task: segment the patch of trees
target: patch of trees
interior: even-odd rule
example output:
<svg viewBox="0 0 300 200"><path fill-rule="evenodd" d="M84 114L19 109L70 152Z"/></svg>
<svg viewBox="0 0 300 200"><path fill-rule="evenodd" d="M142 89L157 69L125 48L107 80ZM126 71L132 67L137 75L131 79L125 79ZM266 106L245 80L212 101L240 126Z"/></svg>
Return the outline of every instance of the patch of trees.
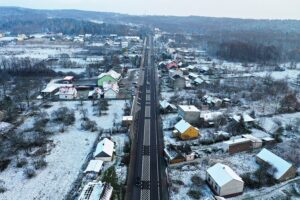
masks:
<svg viewBox="0 0 300 200"><path fill-rule="evenodd" d="M115 168L116 167L112 166L104 172L102 180L104 182L111 184L111 185L113 188L112 199L122 199L122 190L121 186L118 182L118 178L116 173Z"/></svg>
<svg viewBox="0 0 300 200"><path fill-rule="evenodd" d="M45 76L55 76L57 73L48 67L46 65L43 61L39 61L28 58L14 58L16 57L7 58L1 57L0 68L0 73L4 75L5 74L12 76L32 77Z"/></svg>
<svg viewBox="0 0 300 200"><path fill-rule="evenodd" d="M295 93L290 93L283 97L283 98L280 102L280 107L279 111L282 113L287 113L296 112L300 110L300 103Z"/></svg>
<svg viewBox="0 0 300 200"><path fill-rule="evenodd" d="M13 17L2 20L0 24L0 30L9 31L13 34L22 34L20 33L29 34L38 33L42 32L46 32L63 33L68 35L89 34L98 34L105 35L109 34L128 35L135 35L138 31L129 26L120 24L107 24L105 23L101 24L88 21L74 19L64 18L51 18L41 17L33 19L26 18L24 19L14 16Z"/></svg>
<svg viewBox="0 0 300 200"><path fill-rule="evenodd" d="M261 161L260 166L254 173L255 174L250 173L246 173L246 174L242 176L243 181L244 181L246 186L253 189L258 188L265 186L271 186L275 184L276 183L276 179L274 178L274 174L275 174L277 170L273 166L268 163L264 162L262 162Z"/></svg>
<svg viewBox="0 0 300 200"><path fill-rule="evenodd" d="M268 46L263 45L259 44L259 45L252 43L243 42L237 41L233 41L229 42L225 42L221 44L220 45L216 55L223 59L232 61L247 62L265 62L276 61L280 60L280 53L279 49L272 45Z"/></svg>

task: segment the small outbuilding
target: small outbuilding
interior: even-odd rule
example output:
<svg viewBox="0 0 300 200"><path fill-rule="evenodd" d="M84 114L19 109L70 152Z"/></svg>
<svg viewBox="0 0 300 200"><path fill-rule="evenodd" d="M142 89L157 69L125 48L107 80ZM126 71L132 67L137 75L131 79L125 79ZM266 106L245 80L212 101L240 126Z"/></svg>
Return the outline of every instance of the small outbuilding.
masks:
<svg viewBox="0 0 300 200"><path fill-rule="evenodd" d="M88 173L90 172L94 173L99 174L103 166L103 161L101 160L91 160L88 165L84 172L84 173Z"/></svg>

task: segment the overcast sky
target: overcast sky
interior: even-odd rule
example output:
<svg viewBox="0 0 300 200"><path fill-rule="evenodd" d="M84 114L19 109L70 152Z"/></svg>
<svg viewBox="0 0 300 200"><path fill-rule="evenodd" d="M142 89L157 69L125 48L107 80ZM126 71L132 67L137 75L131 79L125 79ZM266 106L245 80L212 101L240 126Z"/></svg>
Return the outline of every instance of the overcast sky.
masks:
<svg viewBox="0 0 300 200"><path fill-rule="evenodd" d="M252 18L258 19L262 18L267 19L300 19L300 0L0 0L0 6L16 6L33 8L54 9L75 9L99 11L124 13L138 15L171 15L182 16L195 15L204 16L227 17Z"/></svg>

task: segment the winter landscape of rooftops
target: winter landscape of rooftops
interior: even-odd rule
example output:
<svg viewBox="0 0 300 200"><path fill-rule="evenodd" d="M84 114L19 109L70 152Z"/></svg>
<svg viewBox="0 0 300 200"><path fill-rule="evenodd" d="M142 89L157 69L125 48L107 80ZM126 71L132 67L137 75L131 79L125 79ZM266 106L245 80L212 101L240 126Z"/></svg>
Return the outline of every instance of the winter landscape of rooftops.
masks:
<svg viewBox="0 0 300 200"><path fill-rule="evenodd" d="M248 0L208 1L201 0L147 1L128 0L111 2L99 1L28 1L0 1L0 200L189 200L295 200L300 198L300 17L299 10L300 3L295 1Z"/></svg>

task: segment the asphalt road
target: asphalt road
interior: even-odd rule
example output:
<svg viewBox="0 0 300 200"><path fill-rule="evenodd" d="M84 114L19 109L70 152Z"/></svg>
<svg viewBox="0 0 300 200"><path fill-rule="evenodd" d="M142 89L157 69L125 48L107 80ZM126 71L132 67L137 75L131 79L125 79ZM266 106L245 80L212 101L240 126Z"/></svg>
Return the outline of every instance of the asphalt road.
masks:
<svg viewBox="0 0 300 200"><path fill-rule="evenodd" d="M129 173L126 199L135 200L139 199L143 200L154 199L152 200L168 199L168 191L165 172L166 164L163 158L163 139L159 115L158 97L157 90L158 84L157 71L154 65L153 54L153 41L151 37L149 37L146 46L144 68L144 77L142 86L139 89L139 94L138 103L140 106L140 110L138 111L136 125L137 126L135 138L132 149L132 162L130 166Z"/></svg>

